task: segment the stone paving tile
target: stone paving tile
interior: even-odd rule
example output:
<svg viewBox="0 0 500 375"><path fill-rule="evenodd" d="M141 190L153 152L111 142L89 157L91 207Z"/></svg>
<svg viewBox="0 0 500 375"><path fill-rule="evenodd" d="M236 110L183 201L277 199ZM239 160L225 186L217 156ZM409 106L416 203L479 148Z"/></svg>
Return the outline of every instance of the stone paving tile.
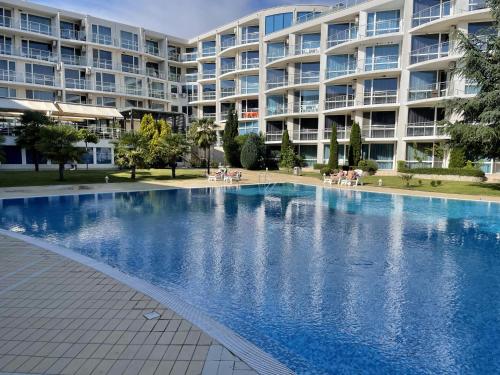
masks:
<svg viewBox="0 0 500 375"><path fill-rule="evenodd" d="M0 373L90 375L123 375L230 374L248 375L257 373L228 350L198 328L158 302L86 266L12 238L0 235ZM155 320L145 320L143 313L156 310L162 316Z"/></svg>

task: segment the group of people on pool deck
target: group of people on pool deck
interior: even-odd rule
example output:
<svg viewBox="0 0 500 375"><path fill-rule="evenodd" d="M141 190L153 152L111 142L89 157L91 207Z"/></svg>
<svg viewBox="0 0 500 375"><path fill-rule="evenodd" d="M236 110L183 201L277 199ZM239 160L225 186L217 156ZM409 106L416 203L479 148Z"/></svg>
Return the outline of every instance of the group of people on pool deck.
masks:
<svg viewBox="0 0 500 375"><path fill-rule="evenodd" d="M356 186L359 184L363 185L362 177L363 175L363 171L359 169L352 170L346 171L340 170L336 173L333 173L329 175L323 174L323 182L331 185L335 183L339 185Z"/></svg>
<svg viewBox="0 0 500 375"><path fill-rule="evenodd" d="M230 172L228 168L224 167L219 167L219 170L214 174L206 176L208 177L208 181L221 181L233 183L231 182L235 181L240 181L242 176L242 175L241 171L236 171Z"/></svg>

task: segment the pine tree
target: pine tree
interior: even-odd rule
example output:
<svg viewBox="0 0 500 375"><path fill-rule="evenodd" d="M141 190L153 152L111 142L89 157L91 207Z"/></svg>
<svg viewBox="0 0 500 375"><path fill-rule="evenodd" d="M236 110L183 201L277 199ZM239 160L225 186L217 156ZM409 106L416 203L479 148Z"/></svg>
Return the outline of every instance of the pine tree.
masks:
<svg viewBox="0 0 500 375"><path fill-rule="evenodd" d="M238 127L238 118L236 113L233 108L229 112L228 118L226 122L224 132L222 137L226 163L233 167L240 167L240 148L236 138L239 134Z"/></svg>
<svg viewBox="0 0 500 375"><path fill-rule="evenodd" d="M357 122L353 122L350 135L349 151L348 158L350 166L356 167L361 159L361 155L362 143L360 126Z"/></svg>
<svg viewBox="0 0 500 375"><path fill-rule="evenodd" d="M500 19L500 2L496 0L489 0L487 4L491 7L494 18L493 27L483 29L480 33L466 35L461 32L457 32L457 46L459 51L463 53L463 57L459 61L454 74L467 81L477 84L478 92L476 96L472 97L455 99L448 102L448 107L453 114L460 116L461 120L447 124L446 130L451 137L451 147L463 147L471 157L475 159L500 157L500 40L498 29Z"/></svg>
<svg viewBox="0 0 500 375"><path fill-rule="evenodd" d="M337 131L337 127L335 123L333 123L332 126L330 142L330 154L329 159L328 166L330 170L338 169L339 165L338 160L338 148Z"/></svg>
<svg viewBox="0 0 500 375"><path fill-rule="evenodd" d="M291 142L290 141L289 134L287 129L286 128L283 132L281 145L280 156L280 161L282 158L281 154L282 155L283 155L288 152L288 151L292 146Z"/></svg>

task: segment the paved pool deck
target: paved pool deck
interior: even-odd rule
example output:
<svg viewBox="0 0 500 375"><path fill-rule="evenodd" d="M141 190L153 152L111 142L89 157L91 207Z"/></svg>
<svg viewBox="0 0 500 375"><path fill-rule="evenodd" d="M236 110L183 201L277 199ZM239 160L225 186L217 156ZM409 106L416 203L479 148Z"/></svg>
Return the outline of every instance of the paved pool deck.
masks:
<svg viewBox="0 0 500 375"><path fill-rule="evenodd" d="M222 345L196 326L157 301L90 267L55 253L14 238L0 234L0 374L18 374L137 375L218 374L253 375L257 373ZM147 320L143 315L154 310L160 314L159 318Z"/></svg>

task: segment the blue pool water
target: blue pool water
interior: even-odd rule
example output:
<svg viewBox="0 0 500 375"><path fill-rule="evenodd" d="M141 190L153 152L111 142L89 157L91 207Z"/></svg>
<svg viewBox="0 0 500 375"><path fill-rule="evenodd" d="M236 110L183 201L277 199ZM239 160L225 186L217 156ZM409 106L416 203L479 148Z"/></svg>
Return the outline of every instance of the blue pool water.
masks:
<svg viewBox="0 0 500 375"><path fill-rule="evenodd" d="M500 204L491 203L434 199L332 190L305 186L284 184L268 189L256 186L54 197L0 201L0 227L43 239L74 250L167 289L241 335L299 373L358 373L391 374L448 373L486 374L500 372Z"/></svg>

